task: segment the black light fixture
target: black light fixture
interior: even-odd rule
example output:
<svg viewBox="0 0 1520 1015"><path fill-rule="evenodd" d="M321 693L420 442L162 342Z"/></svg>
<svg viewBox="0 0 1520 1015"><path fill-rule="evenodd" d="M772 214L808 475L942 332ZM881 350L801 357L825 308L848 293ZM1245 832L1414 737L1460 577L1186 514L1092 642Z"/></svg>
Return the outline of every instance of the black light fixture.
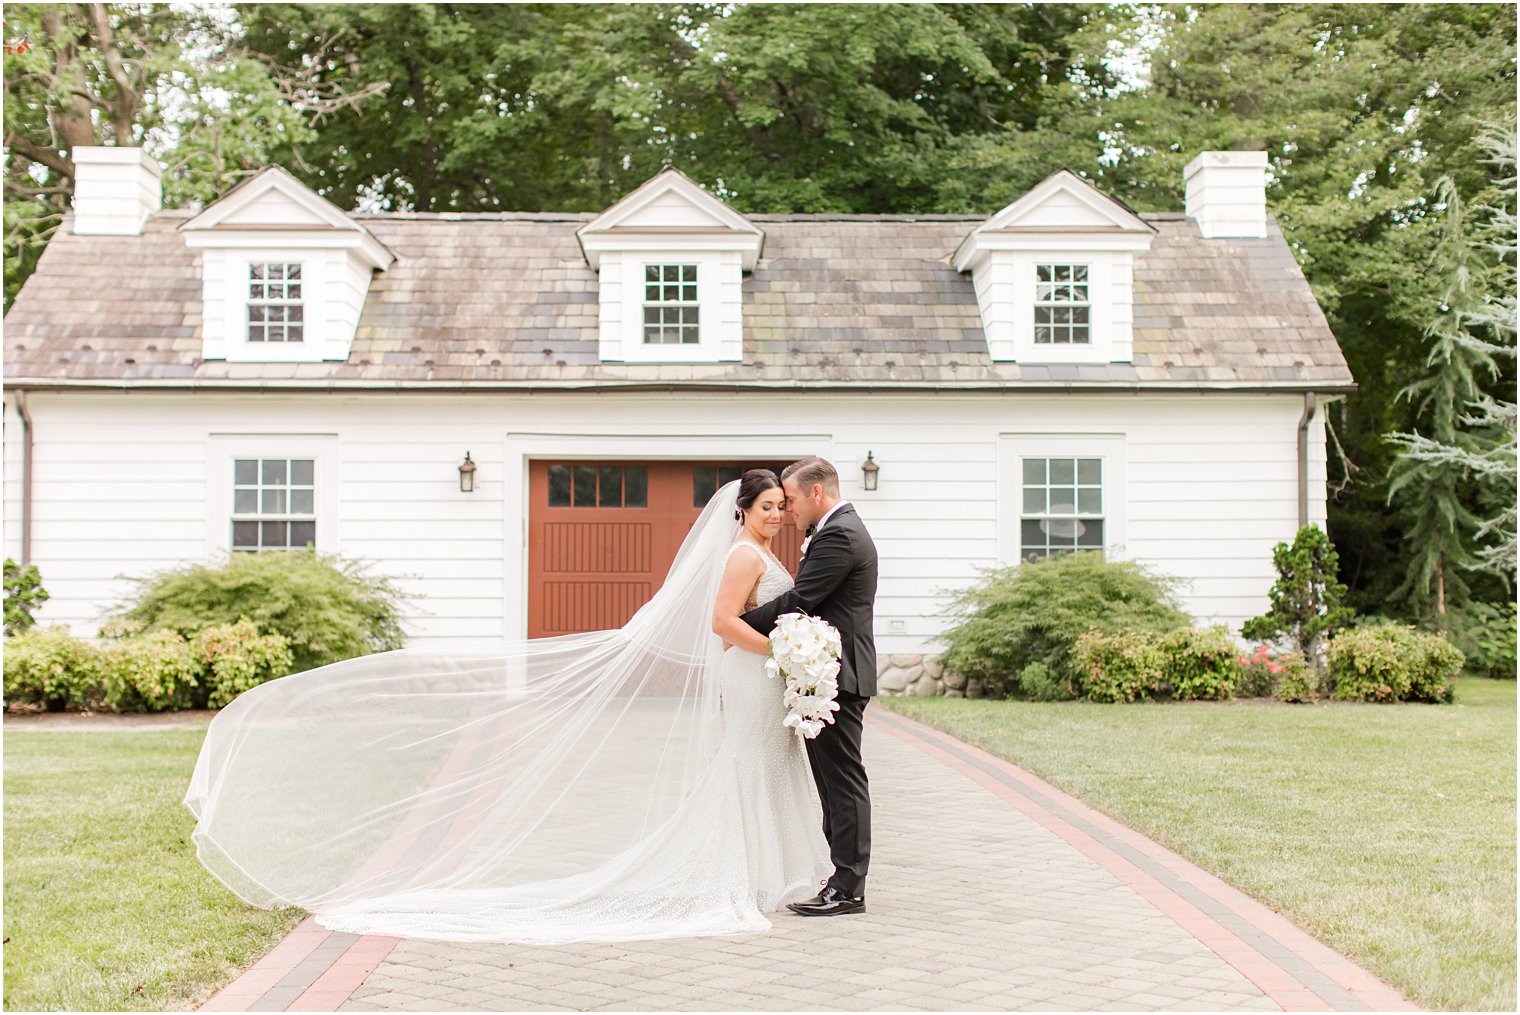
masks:
<svg viewBox="0 0 1520 1015"><path fill-rule="evenodd" d="M872 452L868 451L867 460L862 464L863 482L863 489L868 492L877 490L879 467L874 461Z"/></svg>
<svg viewBox="0 0 1520 1015"><path fill-rule="evenodd" d="M475 474L477 467L470 458L470 454L467 450L464 462L459 466L460 482L460 490L466 493L473 492L475 483Z"/></svg>

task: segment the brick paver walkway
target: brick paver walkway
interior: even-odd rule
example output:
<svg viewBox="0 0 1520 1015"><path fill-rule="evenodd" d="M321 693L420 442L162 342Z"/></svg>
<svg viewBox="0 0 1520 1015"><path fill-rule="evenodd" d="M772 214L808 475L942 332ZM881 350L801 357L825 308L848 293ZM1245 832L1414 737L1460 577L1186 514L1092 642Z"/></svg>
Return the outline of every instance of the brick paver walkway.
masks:
<svg viewBox="0 0 1520 1015"><path fill-rule="evenodd" d="M865 747L874 807L873 853L866 914L821 920L776 913L770 933L728 937L551 946L438 942L330 933L308 919L248 973L205 1004L201 1010L1376 1010L1414 1009L1398 992L1258 903L1147 839L1007 762L877 707L869 711Z"/></svg>

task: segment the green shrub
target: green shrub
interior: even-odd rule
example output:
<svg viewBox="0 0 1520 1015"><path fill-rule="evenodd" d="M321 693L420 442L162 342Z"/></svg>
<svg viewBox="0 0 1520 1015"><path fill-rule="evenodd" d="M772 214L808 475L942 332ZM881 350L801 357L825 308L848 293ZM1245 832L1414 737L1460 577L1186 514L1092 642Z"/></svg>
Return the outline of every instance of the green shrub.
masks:
<svg viewBox="0 0 1520 1015"><path fill-rule="evenodd" d="M1502 607L1484 602L1473 602L1453 612L1449 619L1449 639L1464 653L1468 670L1474 674L1496 679L1515 679L1517 675L1517 622L1515 601L1506 601Z"/></svg>
<svg viewBox="0 0 1520 1015"><path fill-rule="evenodd" d="M1312 702L1319 697L1317 681L1313 672L1301 654L1293 653L1281 658L1279 662L1280 670L1276 675L1276 679L1272 694L1277 700L1285 702Z"/></svg>
<svg viewBox="0 0 1520 1015"><path fill-rule="evenodd" d="M4 631L7 636L32 628L36 622L31 611L51 597L41 585L39 572L35 564L29 564L23 568L7 557L3 562L4 610Z"/></svg>
<svg viewBox="0 0 1520 1015"><path fill-rule="evenodd" d="M1100 702L1130 702L1149 699L1160 690L1165 664L1158 637L1150 633L1128 630L1106 635L1095 628L1078 636L1071 653L1074 665L1081 671L1086 698Z"/></svg>
<svg viewBox="0 0 1520 1015"><path fill-rule="evenodd" d="M1223 700L1232 696L1240 679L1241 671L1238 648L1226 625L1216 625L1205 630L1190 627L1180 628L1161 637L1157 645L1162 661L1161 689L1177 700Z"/></svg>
<svg viewBox="0 0 1520 1015"><path fill-rule="evenodd" d="M1269 592L1271 607L1266 614L1246 621L1242 626L1243 636L1254 641L1283 637L1313 665L1317 665L1322 647L1322 640L1351 621L1355 611L1341 605L1347 587L1337 581L1338 556L1328 536L1314 524L1299 528L1292 545L1282 541L1273 548L1273 561L1279 576Z"/></svg>
<svg viewBox="0 0 1520 1015"><path fill-rule="evenodd" d="M145 630L168 629L190 638L211 626L234 623L246 616L261 632L280 634L292 654L292 670L304 670L357 656L402 647L404 637L400 627L400 602L404 597L392 579L363 576L359 565L310 549L274 552L236 553L220 565L188 564L134 580L139 586L133 602L120 606L116 619L139 623Z"/></svg>
<svg viewBox="0 0 1520 1015"><path fill-rule="evenodd" d="M1339 633L1330 641L1327 651L1327 671L1331 691L1338 700L1383 702L1408 700L1448 702L1454 698L1450 679L1460 671L1463 660L1461 651L1439 636L1416 631L1412 626L1397 624L1380 624L1350 628Z"/></svg>
<svg viewBox="0 0 1520 1015"><path fill-rule="evenodd" d="M1035 661L1025 666L1018 675L1018 682L1024 694L1036 701L1053 701L1070 700L1079 697L1079 693L1071 677L1055 674L1048 665L1041 661Z"/></svg>
<svg viewBox="0 0 1520 1015"><path fill-rule="evenodd" d="M57 624L42 628L27 628L7 638L4 647L4 691L7 702L41 704L53 712L69 708L97 707L102 703L101 680L101 654L94 645L71 634L67 626Z"/></svg>
<svg viewBox="0 0 1520 1015"><path fill-rule="evenodd" d="M101 656L101 682L106 707L119 712L149 712L187 709L193 707L195 690L200 684L202 665L188 641L176 631L161 629L118 640L106 647Z"/></svg>
<svg viewBox="0 0 1520 1015"><path fill-rule="evenodd" d="M1010 567L985 569L976 584L953 594L948 614L957 621L944 637L948 647L942 658L947 669L979 681L988 697L999 697L1019 693L1034 697L1082 697L1083 672L1072 661L1071 650L1080 634L1097 624L1107 631L1124 629L1160 633L1190 622L1177 604L1174 579L1156 575L1134 562L1107 562L1100 551L1064 552Z"/></svg>
<svg viewBox="0 0 1520 1015"><path fill-rule="evenodd" d="M192 644L194 655L202 667L201 693L195 696L197 707L222 708L245 690L289 672L293 657L283 637L277 634L259 634L255 625L244 618L235 624L222 624L207 628L197 634Z"/></svg>

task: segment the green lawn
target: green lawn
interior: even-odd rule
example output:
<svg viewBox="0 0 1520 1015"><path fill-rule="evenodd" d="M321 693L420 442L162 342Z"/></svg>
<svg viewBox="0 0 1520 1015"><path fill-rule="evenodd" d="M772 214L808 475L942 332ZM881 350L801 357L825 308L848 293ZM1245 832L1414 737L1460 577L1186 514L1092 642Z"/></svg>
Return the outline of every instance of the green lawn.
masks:
<svg viewBox="0 0 1520 1015"><path fill-rule="evenodd" d="M204 734L204 726L144 732L61 732L26 730L7 724L4 735L4 1005L7 1010L187 1010L269 950L304 914L299 910L265 911L249 907L213 878L197 860L188 838L195 820L181 802Z"/></svg>
<svg viewBox="0 0 1520 1015"><path fill-rule="evenodd" d="M1266 701L1110 705L927 698L877 698L876 702L1004 757L1164 844L1284 914L1430 1008L1514 1011L1516 1000L1516 683L1465 678L1458 681L1456 705L1282 704Z"/></svg>

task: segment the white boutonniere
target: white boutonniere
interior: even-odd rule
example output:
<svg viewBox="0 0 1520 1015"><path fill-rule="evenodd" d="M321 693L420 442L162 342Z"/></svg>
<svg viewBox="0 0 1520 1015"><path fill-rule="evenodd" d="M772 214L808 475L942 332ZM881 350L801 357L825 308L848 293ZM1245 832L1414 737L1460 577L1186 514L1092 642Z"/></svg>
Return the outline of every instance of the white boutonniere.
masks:
<svg viewBox="0 0 1520 1015"><path fill-rule="evenodd" d="M806 556L809 546L816 531L816 528L810 530L800 545L799 558Z"/></svg>

